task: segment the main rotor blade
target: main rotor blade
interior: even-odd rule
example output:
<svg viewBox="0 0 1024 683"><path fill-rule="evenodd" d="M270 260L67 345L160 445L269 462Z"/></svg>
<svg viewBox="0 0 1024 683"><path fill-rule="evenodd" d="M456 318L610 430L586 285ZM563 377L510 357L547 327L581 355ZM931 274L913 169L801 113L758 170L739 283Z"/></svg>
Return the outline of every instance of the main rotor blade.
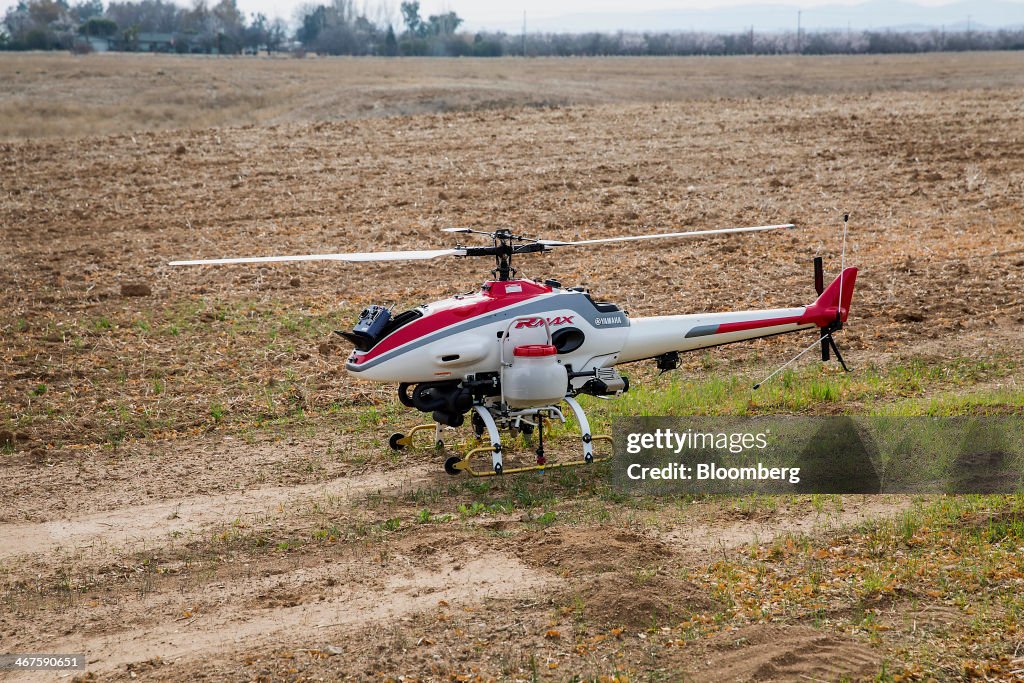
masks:
<svg viewBox="0 0 1024 683"><path fill-rule="evenodd" d="M539 240L539 243L552 247L565 246L574 246L632 241L678 237L687 237L747 232L764 231L782 229L795 228L794 224L775 225L703 230L686 232L664 233L596 239L573 241Z"/></svg>
<svg viewBox="0 0 1024 683"><path fill-rule="evenodd" d="M255 257L230 258L175 261L168 264L172 266L236 264L259 263L272 263L306 261L333 261L356 262L383 261L417 260L430 259L445 256L466 256L466 250L462 248L448 249L350 253Z"/></svg>

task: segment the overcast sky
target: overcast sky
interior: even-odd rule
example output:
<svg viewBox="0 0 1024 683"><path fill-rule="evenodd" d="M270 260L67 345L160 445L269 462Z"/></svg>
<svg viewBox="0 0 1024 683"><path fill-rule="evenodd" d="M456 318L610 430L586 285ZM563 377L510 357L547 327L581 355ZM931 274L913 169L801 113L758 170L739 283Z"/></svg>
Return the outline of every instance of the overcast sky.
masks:
<svg viewBox="0 0 1024 683"><path fill-rule="evenodd" d="M540 0L514 0L510 2L498 0L477 0L455 3L443 0L421 0L421 8L432 10L421 12L424 16L442 8L451 8L475 25L488 26L494 24L520 25L525 10L528 26L531 17L540 18L554 18L567 15L603 13L642 13L668 10L691 9L712 9L740 5L788 5L808 8L824 5L850 5L861 4L865 0L729 0L716 2L712 0L635 0L629 3L618 0L559 0L555 2ZM913 4L926 5L949 4L950 0L910 0ZM258 2L263 0L239 0Z"/></svg>
<svg viewBox="0 0 1024 683"><path fill-rule="evenodd" d="M671 10L690 10L724 8L739 5L785 5L793 8L791 12L781 8L779 12L795 13L797 7L808 10L809 19L813 20L813 8L825 5L861 5L865 0L718 0L606 0L447 0L421 0L421 13L423 17L447 11L454 11L465 20L464 30L503 30L509 32L519 32L525 10L528 32L532 22L546 30L588 30L587 22L579 20L581 16L637 14L652 13ZM307 4L326 4L331 0L235 0L246 15L261 12L271 18L279 17L293 23L297 7ZM369 15L374 19L390 18L398 28L401 24L399 8L400 0L356 0L357 5L371 8ZM903 0L912 4L928 7L950 4L950 0ZM0 0L0 10L4 11L18 0ZM176 0L178 4L191 5L194 0ZM1024 4L1024 0L1010 0L1016 4ZM217 0L207 0L208 4L215 4ZM68 0L73 4L78 0Z"/></svg>
<svg viewBox="0 0 1024 683"><path fill-rule="evenodd" d="M549 28L558 23L550 21L566 17L565 30L580 30L573 18L582 15L615 14L640 14L671 10L715 9L732 6L769 5L810 9L826 5L862 5L864 0L633 0L475 0L420 0L422 17L453 10L465 20L464 30L488 30L520 31L525 11L528 32L532 21ZM292 19L296 9L310 0L236 0L245 12L261 11L270 16L279 16L288 20ZM356 0L357 5L365 4L375 8L388 7L396 25L401 24L399 8L400 0ZM903 0L907 3L926 7L952 4L956 0ZM1009 0L1016 3L1024 0Z"/></svg>

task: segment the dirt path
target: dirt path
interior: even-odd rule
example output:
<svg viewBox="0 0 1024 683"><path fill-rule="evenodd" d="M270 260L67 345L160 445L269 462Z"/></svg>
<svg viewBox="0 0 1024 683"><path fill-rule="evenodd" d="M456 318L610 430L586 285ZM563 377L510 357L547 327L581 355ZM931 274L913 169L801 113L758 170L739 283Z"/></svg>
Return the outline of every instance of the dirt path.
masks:
<svg viewBox="0 0 1024 683"><path fill-rule="evenodd" d="M911 497L895 495L855 496L844 496L838 510L833 503L827 503L818 510L807 503L795 509L784 505L772 512L763 511L738 521L729 518L703 519L699 516L687 524L659 533L658 538L674 549L703 556L711 553L728 551L752 543L766 543L786 534L811 535L858 524L869 520L893 517L913 506ZM717 514L713 507L704 514Z"/></svg>
<svg viewBox="0 0 1024 683"><path fill-rule="evenodd" d="M54 641L49 645L54 651L86 653L89 671L99 674L109 673L128 664L159 658L165 664L177 664L211 655L224 656L237 651L259 651L288 645L309 648L352 646L349 639L342 636L364 628L371 622L391 621L446 603L451 605L477 603L487 598L526 594L551 582L550 576L527 566L514 557L477 548L472 559L462 564L449 555L441 559L452 566L441 570L414 569L388 577L377 589L367 590L365 586L345 587L338 596L320 602L264 609L240 608L237 599L212 612L140 629L131 629L98 636L72 636ZM347 574L370 573L370 563L366 561L347 567ZM319 576L331 573L329 568L318 571Z"/></svg>
<svg viewBox="0 0 1024 683"><path fill-rule="evenodd" d="M350 478L340 478L329 482L290 487L272 487L222 495L192 497L33 524L0 524L0 559L61 550L65 552L104 545L129 550L134 546L201 529L205 525L230 523L236 520L251 521L265 520L280 515L285 507L294 509L327 498L353 499L373 492L420 485L436 479L437 466L420 465L396 471L378 472Z"/></svg>

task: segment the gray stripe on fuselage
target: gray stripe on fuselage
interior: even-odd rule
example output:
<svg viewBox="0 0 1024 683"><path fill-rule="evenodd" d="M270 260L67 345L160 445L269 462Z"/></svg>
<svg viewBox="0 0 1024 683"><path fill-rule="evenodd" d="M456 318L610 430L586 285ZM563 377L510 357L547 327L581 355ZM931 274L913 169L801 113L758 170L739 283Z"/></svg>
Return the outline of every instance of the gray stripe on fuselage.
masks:
<svg viewBox="0 0 1024 683"><path fill-rule="evenodd" d="M361 364L346 363L346 368L353 372L361 372L404 353L451 336L502 320L536 314L561 310L570 310L583 317L592 326L599 329L606 328L629 327L629 320L624 311L610 312L599 312L584 294L563 295L553 297L547 296L538 301L532 299L521 305L515 305L505 308L456 326L442 329L425 338L420 339L386 353L378 358Z"/></svg>
<svg viewBox="0 0 1024 683"><path fill-rule="evenodd" d="M689 338L712 335L716 333L719 325L715 324L713 325L702 325L694 327L686 333L685 338Z"/></svg>

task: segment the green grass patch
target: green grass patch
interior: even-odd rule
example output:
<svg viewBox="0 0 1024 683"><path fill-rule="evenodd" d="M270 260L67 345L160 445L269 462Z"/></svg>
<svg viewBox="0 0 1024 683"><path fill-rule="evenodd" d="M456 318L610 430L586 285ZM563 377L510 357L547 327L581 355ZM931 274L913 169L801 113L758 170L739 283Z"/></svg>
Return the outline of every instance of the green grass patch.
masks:
<svg viewBox="0 0 1024 683"><path fill-rule="evenodd" d="M607 430L612 418L619 416L754 415L777 414L839 414L843 412L872 415L943 415L972 414L982 411L1001 414L1024 413L1024 392L1000 391L963 391L979 382L1007 375L1017 370L1017 364L1008 358L988 359L957 358L939 363L930 363L917 359L885 367L870 365L847 374L834 366L817 365L785 372L754 390L752 385L758 380L742 374L715 374L691 380L677 374L644 378L615 402L585 398L588 414L597 426Z"/></svg>
<svg viewBox="0 0 1024 683"><path fill-rule="evenodd" d="M1024 567L1019 560L1024 550L1024 495L933 497L894 517L872 521L846 531L822 537L784 536L767 545L754 547L747 553L714 562L697 579L726 609L726 625L787 621L825 625L886 645L910 671L944 672L940 678L968 676L974 668L995 676L1008 675L1013 646L1024 634L1024 593L1019 588L1024 578ZM941 609L942 623L930 625L929 609ZM935 639L936 627L943 631L941 639Z"/></svg>

